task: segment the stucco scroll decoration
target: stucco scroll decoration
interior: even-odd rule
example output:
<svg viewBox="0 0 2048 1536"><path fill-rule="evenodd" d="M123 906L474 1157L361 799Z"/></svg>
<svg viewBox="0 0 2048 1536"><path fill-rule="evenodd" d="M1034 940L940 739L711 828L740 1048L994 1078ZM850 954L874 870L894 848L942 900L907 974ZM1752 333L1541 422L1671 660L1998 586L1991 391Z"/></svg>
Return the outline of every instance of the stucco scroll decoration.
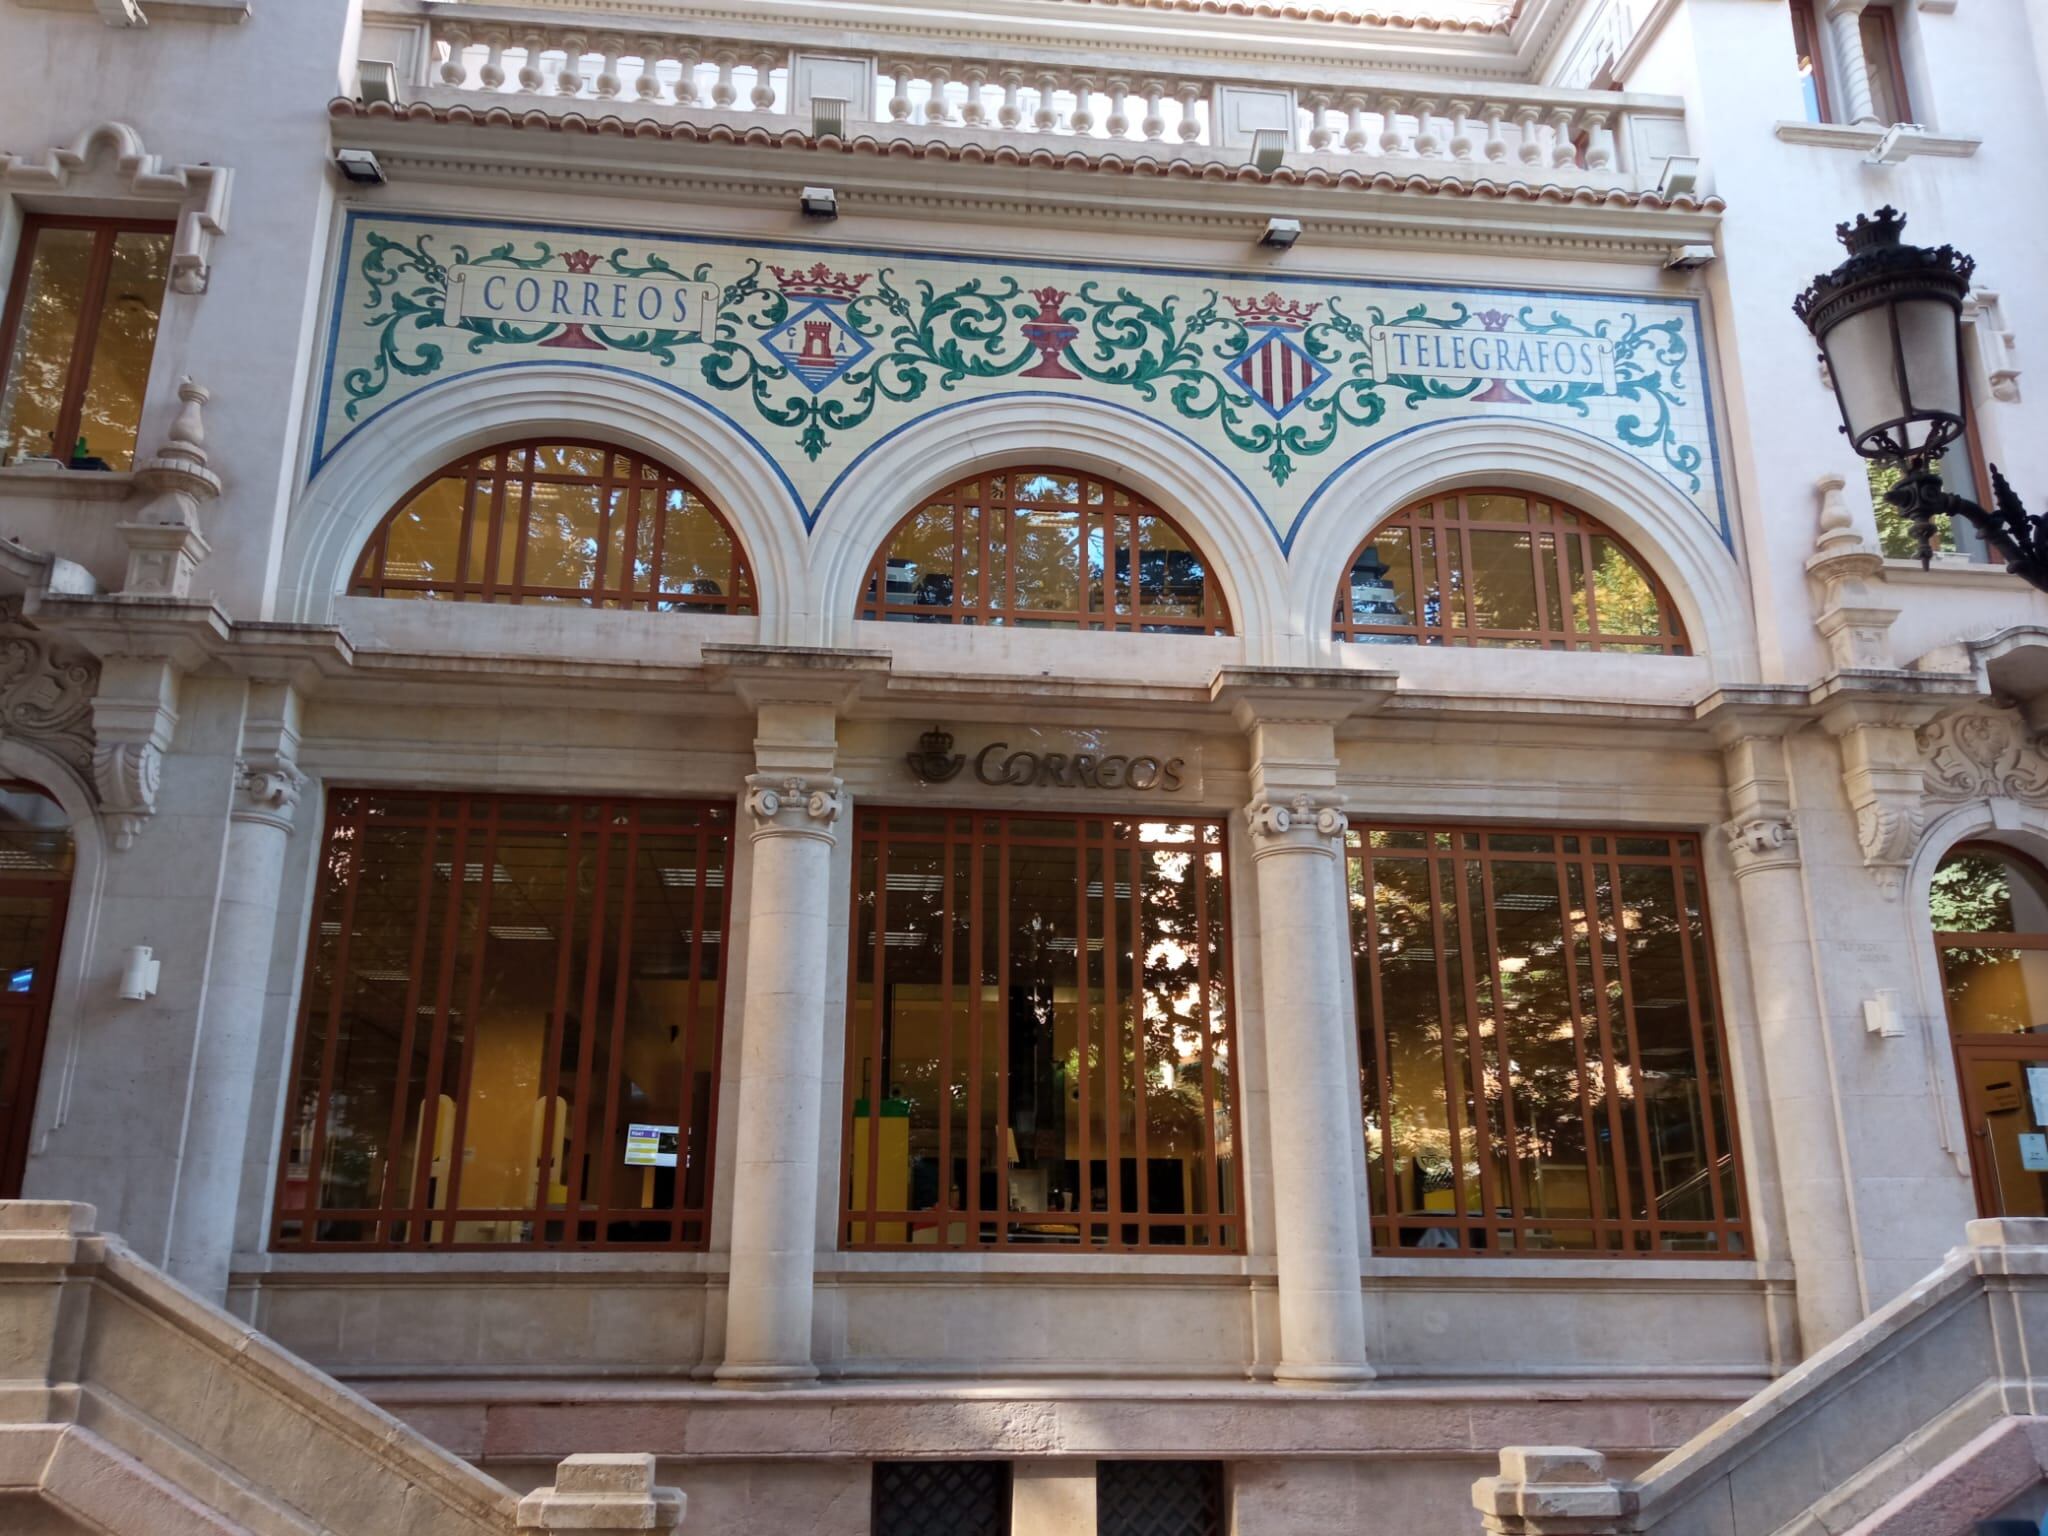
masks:
<svg viewBox="0 0 2048 1536"><path fill-rule="evenodd" d="M60 758L85 776L92 772L95 745L90 705L100 670L90 658L61 654L50 637L12 624L0 630L0 737L13 737L28 741Z"/></svg>
<svg viewBox="0 0 2048 1536"><path fill-rule="evenodd" d="M1943 717L1920 728L1916 739L1926 761L1925 784L1928 798L1947 801L2001 798L2048 805L2048 757L2016 711L1992 707L1974 707Z"/></svg>
<svg viewBox="0 0 2048 1536"><path fill-rule="evenodd" d="M1246 820L1254 841L1255 854L1290 846L1332 853L1348 826L1348 818L1339 807L1307 794L1299 794L1285 800L1262 798L1246 807Z"/></svg>
<svg viewBox="0 0 2048 1536"><path fill-rule="evenodd" d="M108 120L86 130L69 145L52 146L39 157L0 152L0 188L54 193L96 203L108 201L172 206L177 217L169 284L179 294L202 294L208 289L212 239L226 233L233 174L230 168L198 162L167 166L161 156L149 153L139 133L128 124ZM114 211L95 206L94 213Z"/></svg>
<svg viewBox="0 0 2048 1536"><path fill-rule="evenodd" d="M1738 876L1760 869L1789 863L1796 859L1796 827L1791 814L1763 815L1724 823L1723 830Z"/></svg>
<svg viewBox="0 0 2048 1536"><path fill-rule="evenodd" d="M143 825L154 812L161 781L163 751L154 741L101 743L94 751L92 762L93 775L116 848L125 850L132 847Z"/></svg>
<svg viewBox="0 0 2048 1536"><path fill-rule="evenodd" d="M800 777L775 777L771 775L749 776L745 808L754 821L756 837L780 833L832 837L832 827L843 813L842 781L832 778L813 782Z"/></svg>

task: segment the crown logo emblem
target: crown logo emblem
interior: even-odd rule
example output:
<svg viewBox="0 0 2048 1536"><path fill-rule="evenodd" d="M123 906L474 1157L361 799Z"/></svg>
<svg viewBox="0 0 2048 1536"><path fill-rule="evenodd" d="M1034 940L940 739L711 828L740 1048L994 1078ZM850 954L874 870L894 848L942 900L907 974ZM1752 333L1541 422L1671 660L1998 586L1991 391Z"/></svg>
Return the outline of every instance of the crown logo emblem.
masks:
<svg viewBox="0 0 2048 1536"><path fill-rule="evenodd" d="M964 755L952 752L953 740L951 733L935 727L921 735L917 750L906 754L906 760L913 773L921 783L929 784L946 782L957 775L964 764Z"/></svg>
<svg viewBox="0 0 2048 1536"><path fill-rule="evenodd" d="M822 260L806 271L801 267L789 270L771 264L770 269L784 293L790 296L805 296L849 301L859 297L870 274L849 275L831 270Z"/></svg>
<svg viewBox="0 0 2048 1536"><path fill-rule="evenodd" d="M1228 298L1239 322L1250 326L1298 330L1310 325L1322 301L1297 302L1284 299L1275 292L1270 291L1262 298Z"/></svg>

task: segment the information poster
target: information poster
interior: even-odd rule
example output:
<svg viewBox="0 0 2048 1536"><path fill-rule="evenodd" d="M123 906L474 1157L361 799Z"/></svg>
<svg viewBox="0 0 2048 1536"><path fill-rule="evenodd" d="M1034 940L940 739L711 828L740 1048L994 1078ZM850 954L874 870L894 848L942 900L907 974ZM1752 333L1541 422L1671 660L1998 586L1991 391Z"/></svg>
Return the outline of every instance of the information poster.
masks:
<svg viewBox="0 0 2048 1536"><path fill-rule="evenodd" d="M679 1125L643 1124L629 1124L624 1161L629 1166L674 1168L678 1165Z"/></svg>

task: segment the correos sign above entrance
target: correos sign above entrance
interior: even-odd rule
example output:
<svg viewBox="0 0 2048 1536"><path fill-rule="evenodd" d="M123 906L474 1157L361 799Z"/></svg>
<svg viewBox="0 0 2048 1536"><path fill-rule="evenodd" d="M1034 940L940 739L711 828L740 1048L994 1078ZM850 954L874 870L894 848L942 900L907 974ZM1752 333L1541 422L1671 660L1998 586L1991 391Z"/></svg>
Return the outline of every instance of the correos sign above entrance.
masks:
<svg viewBox="0 0 2048 1536"><path fill-rule="evenodd" d="M1094 732L1058 733L1071 739L1063 748L1045 740L1046 733L1035 730L1009 734L1031 740L992 739L971 752L955 751L952 733L937 728L922 735L917 749L905 755L907 763L921 784L946 783L967 773L984 785L1148 792L1179 794L1200 778L1198 770L1190 771L1187 755L1165 751L1137 753L1105 750Z"/></svg>

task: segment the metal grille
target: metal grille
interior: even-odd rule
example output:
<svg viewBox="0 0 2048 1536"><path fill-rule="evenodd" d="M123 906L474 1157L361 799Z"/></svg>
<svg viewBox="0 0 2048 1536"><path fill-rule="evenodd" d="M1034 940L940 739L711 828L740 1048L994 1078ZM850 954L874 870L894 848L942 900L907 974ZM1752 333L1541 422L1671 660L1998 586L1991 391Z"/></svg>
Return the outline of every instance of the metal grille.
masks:
<svg viewBox="0 0 2048 1536"><path fill-rule="evenodd" d="M877 1462L873 1470L872 1536L1008 1536L1010 1529L1010 1466L1004 1461L926 1461L922 1462Z"/></svg>
<svg viewBox="0 0 2048 1536"><path fill-rule="evenodd" d="M1223 1536L1222 1464L1215 1462L1163 1461L1101 1461L1097 1473L1097 1536Z"/></svg>

